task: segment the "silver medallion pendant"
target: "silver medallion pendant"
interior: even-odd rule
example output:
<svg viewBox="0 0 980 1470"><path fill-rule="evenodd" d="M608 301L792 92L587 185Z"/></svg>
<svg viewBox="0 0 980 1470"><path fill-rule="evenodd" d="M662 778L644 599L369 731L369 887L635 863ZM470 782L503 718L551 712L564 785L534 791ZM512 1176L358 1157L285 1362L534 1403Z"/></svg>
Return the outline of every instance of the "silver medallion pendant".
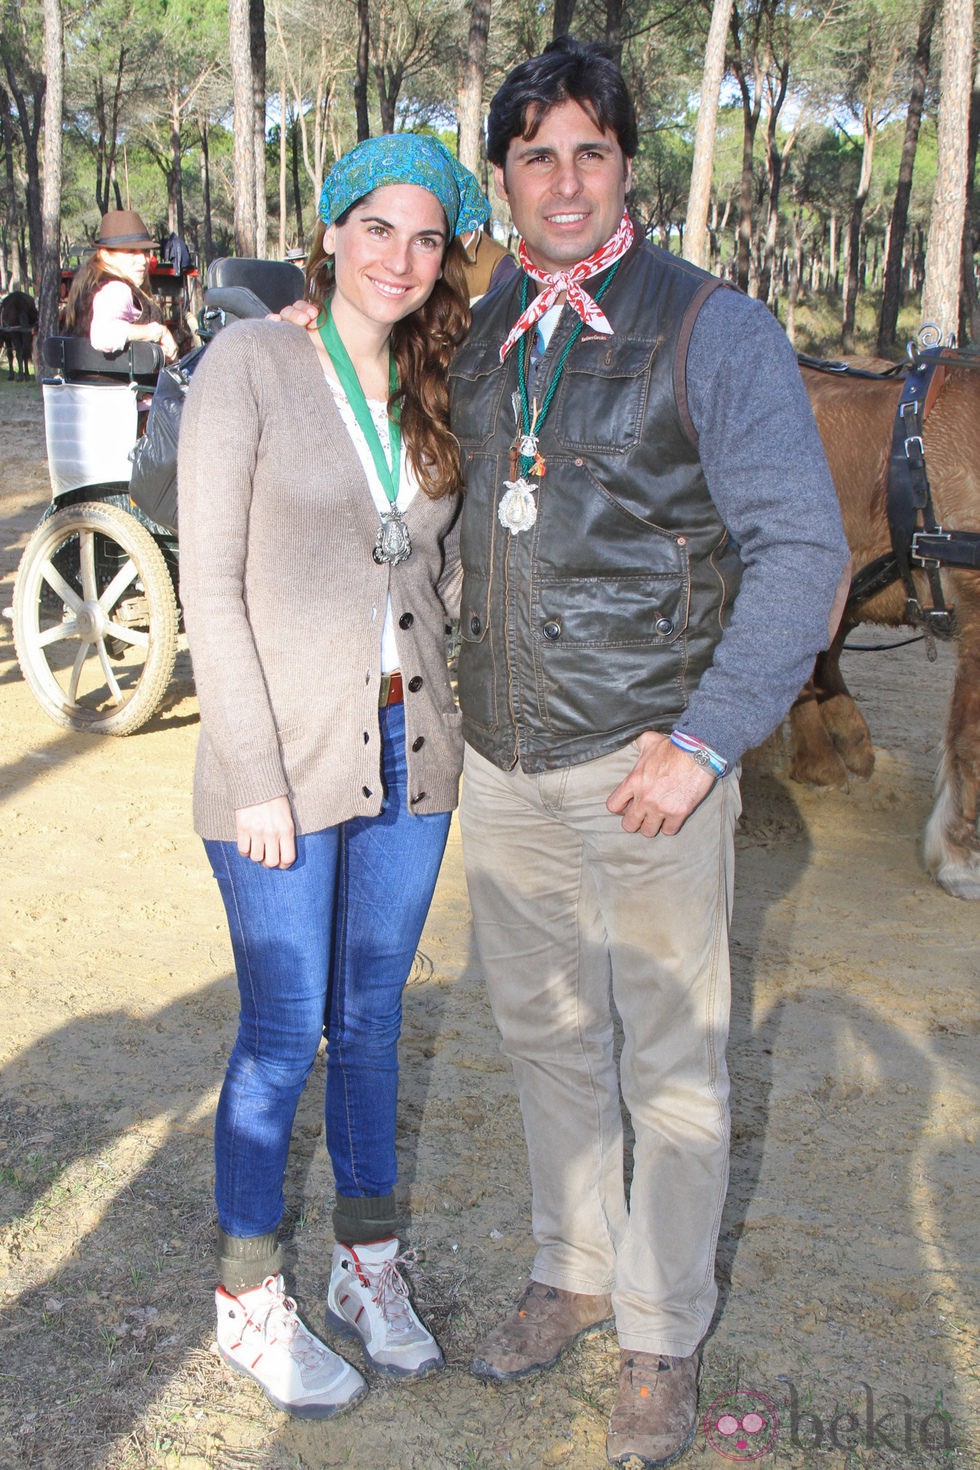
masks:
<svg viewBox="0 0 980 1470"><path fill-rule="evenodd" d="M372 553L374 563L396 565L407 559L411 555L412 548L409 530L398 508L393 507L390 511L382 515L376 538L376 543Z"/></svg>
<svg viewBox="0 0 980 1470"><path fill-rule="evenodd" d="M523 476L514 481L504 481L505 492L498 506L498 518L501 524L514 535L533 526L537 518L537 508L534 498L534 487Z"/></svg>

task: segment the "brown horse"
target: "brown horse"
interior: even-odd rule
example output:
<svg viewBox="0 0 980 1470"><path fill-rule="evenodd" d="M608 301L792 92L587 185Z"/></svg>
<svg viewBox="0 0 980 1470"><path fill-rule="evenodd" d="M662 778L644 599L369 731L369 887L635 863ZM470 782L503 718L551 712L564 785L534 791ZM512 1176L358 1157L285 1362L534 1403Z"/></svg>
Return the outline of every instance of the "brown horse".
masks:
<svg viewBox="0 0 980 1470"><path fill-rule="evenodd" d="M955 608L957 667L946 733L936 778L936 800L924 833L924 858L928 871L949 893L962 898L980 898L980 844L977 821L980 778L980 571L946 569L941 573L946 604ZM901 390L899 381L835 376L803 367L802 371L835 483L852 557L852 574L891 549L886 510L887 475L893 423ZM903 622L906 595L901 581L847 609L832 647L817 659L813 677L790 712L795 751L791 774L797 779L820 785L845 785L849 773L867 777L873 769L874 753L869 731L841 676L839 661L845 637L861 621L896 627ZM924 424L925 461L938 521L945 528L980 532L980 369L952 368ZM917 595L923 608L932 605L926 577L916 572Z"/></svg>
<svg viewBox="0 0 980 1470"><path fill-rule="evenodd" d="M38 313L34 301L26 292L16 290L9 293L0 303L0 346L6 346L10 381L15 378L14 362L16 356L18 367L17 377L25 382L29 377L28 365L31 357L34 336L38 323Z"/></svg>

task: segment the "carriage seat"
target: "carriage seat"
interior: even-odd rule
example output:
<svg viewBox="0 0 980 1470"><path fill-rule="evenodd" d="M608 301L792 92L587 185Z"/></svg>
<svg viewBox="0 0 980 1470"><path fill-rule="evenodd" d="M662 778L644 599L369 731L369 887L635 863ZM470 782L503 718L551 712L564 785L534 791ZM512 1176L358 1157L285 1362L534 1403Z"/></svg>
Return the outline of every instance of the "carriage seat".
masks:
<svg viewBox="0 0 980 1470"><path fill-rule="evenodd" d="M294 301L305 298L306 287L304 273L294 263L242 257L224 257L213 261L208 268L206 280L206 305L217 306L231 315L240 316L277 312ZM243 305L249 296L265 309L260 312L234 311L217 299L219 294L230 290L242 291Z"/></svg>
<svg viewBox="0 0 980 1470"><path fill-rule="evenodd" d="M156 343L132 342L120 352L109 354L94 350L85 337L55 336L44 339L41 356L46 378L73 383L115 384L133 382L148 387L153 387L165 360L161 347Z"/></svg>

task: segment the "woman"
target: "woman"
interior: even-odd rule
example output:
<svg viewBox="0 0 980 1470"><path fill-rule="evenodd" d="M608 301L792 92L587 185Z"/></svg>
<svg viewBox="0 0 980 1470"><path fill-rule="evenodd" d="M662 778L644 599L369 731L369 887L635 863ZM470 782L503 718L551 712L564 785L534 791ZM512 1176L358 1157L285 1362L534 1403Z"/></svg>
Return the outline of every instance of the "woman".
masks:
<svg viewBox="0 0 980 1470"><path fill-rule="evenodd" d="M141 218L135 211L119 210L104 214L93 252L73 280L66 307L66 327L73 336L88 336L93 349L108 353L121 352L131 341L148 341L160 344L167 362L176 360L178 353L176 341L164 323L160 309L143 288L149 268L149 252L157 248Z"/></svg>
<svg viewBox="0 0 980 1470"><path fill-rule="evenodd" d="M462 744L444 654L445 595L459 568L451 542L459 505L460 467L449 425L446 368L470 321L457 236L489 213L475 181L436 140L402 133L363 142L336 165L322 190L318 239L307 266L310 295L322 308L319 335L265 320L228 327L211 344L189 391L180 438L181 587L202 712L194 811L228 914L241 998L240 1025L216 1114L216 1192L219 1229L218 1344L225 1361L256 1378L274 1404L300 1416L324 1418L358 1401L367 1389L360 1374L309 1333L283 1289L276 1234L284 1209L283 1180L295 1109L327 1024L326 1140L335 1178L334 1246L327 1306L330 1325L359 1337L367 1363L388 1374L417 1378L443 1365L441 1351L412 1307L404 1279L394 1198L397 1053L402 994L428 909L457 796Z"/></svg>

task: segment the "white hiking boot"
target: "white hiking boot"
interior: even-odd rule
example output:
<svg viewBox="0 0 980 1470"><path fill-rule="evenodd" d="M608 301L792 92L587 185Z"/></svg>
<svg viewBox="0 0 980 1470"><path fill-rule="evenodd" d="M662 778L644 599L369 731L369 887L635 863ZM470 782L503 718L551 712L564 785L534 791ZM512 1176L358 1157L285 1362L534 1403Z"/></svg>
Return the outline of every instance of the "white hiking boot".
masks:
<svg viewBox="0 0 980 1470"><path fill-rule="evenodd" d="M217 1339L220 1356L233 1368L256 1379L273 1405L299 1418L324 1419L355 1405L367 1393L367 1386L361 1374L314 1336L297 1316L295 1301L286 1295L282 1275L276 1275L236 1297L220 1286L216 1289Z"/></svg>
<svg viewBox="0 0 980 1470"><path fill-rule="evenodd" d="M398 1239L392 1239L354 1247L342 1244L334 1245L327 1301L327 1323L340 1333L359 1336L366 1361L383 1374L402 1377L422 1377L443 1366L443 1357L436 1341L416 1315L399 1267L412 1263L414 1255L400 1256Z"/></svg>

